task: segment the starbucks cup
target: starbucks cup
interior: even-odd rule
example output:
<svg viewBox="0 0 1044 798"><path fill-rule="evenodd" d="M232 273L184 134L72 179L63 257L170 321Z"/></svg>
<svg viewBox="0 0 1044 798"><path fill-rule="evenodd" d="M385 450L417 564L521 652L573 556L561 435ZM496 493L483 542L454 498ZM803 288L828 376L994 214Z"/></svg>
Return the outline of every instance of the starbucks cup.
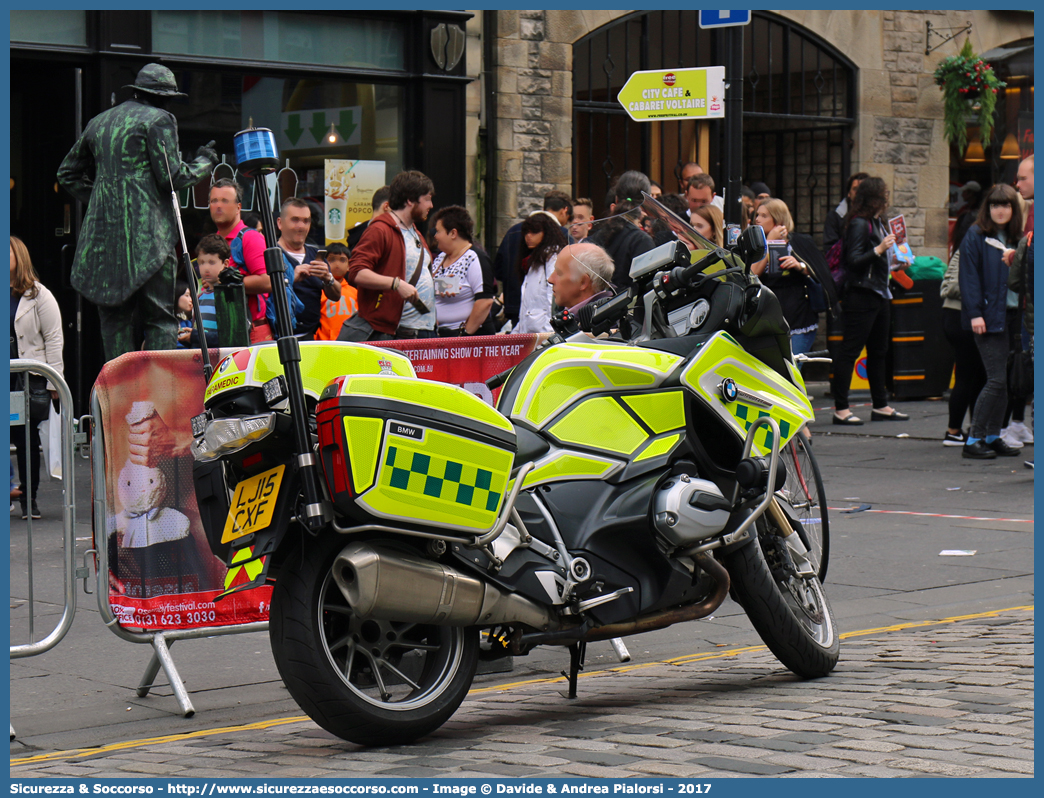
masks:
<svg viewBox="0 0 1044 798"><path fill-rule="evenodd" d="M345 223L347 203L347 198L332 198L326 195L325 200L325 237L331 241L343 241L345 237Z"/></svg>

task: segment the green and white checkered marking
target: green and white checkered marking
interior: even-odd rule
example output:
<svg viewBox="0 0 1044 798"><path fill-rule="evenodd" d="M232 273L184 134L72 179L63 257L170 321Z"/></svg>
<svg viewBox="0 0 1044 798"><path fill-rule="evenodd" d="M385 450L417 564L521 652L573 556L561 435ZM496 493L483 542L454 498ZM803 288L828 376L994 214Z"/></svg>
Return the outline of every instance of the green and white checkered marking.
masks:
<svg viewBox="0 0 1044 798"><path fill-rule="evenodd" d="M747 432L757 418L772 417L769 412L762 410L757 410L743 403L737 402L732 405L734 415L741 423ZM762 428L764 432L764 441L761 445L767 450L771 450L773 442L773 434L770 427L766 426ZM791 428L789 422L783 419L777 419L782 440L787 440Z"/></svg>
<svg viewBox="0 0 1044 798"><path fill-rule="evenodd" d="M496 512L502 494L491 490L492 472L470 465L390 445L383 472L386 486L410 493L418 494L490 512Z"/></svg>

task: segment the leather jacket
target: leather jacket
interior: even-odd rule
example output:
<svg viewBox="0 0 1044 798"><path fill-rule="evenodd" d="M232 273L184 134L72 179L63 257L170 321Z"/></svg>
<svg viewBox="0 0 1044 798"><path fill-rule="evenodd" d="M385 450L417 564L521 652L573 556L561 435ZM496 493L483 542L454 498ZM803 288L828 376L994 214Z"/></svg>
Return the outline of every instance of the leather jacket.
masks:
<svg viewBox="0 0 1044 798"><path fill-rule="evenodd" d="M878 255L874 250L883 240L883 227L879 219L871 221L863 217L856 217L849 220L845 233L845 243L844 248L847 274L846 289L858 288L871 291L886 296L889 271L887 255Z"/></svg>

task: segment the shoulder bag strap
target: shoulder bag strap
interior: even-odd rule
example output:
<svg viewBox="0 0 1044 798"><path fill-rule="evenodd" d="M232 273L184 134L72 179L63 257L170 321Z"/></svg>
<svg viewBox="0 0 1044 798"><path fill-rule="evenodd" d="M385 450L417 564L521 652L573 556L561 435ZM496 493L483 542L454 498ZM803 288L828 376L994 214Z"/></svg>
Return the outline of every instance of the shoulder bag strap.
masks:
<svg viewBox="0 0 1044 798"><path fill-rule="evenodd" d="M423 243L418 240L420 252L420 256L418 260L418 264L413 274L409 280L409 285L416 286L425 263L427 252L427 250Z"/></svg>

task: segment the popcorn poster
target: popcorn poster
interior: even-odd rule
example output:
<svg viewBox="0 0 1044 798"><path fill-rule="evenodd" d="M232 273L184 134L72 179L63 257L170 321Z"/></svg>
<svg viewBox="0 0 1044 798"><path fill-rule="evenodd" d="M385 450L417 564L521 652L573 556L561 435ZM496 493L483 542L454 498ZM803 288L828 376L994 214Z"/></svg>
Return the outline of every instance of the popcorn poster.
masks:
<svg viewBox="0 0 1044 798"><path fill-rule="evenodd" d="M386 163L381 161L347 160L326 159L325 164L324 203L325 239L327 244L337 242L346 243L347 233L356 225L368 221L372 214L372 197L377 190L386 184Z"/></svg>

